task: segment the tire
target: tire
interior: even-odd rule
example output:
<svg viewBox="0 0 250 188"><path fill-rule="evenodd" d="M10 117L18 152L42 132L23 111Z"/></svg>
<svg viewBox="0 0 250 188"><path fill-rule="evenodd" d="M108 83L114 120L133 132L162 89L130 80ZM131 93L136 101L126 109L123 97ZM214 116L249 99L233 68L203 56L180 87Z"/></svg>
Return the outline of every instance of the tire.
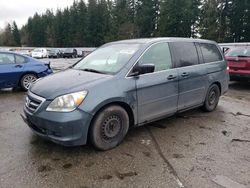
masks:
<svg viewBox="0 0 250 188"><path fill-rule="evenodd" d="M20 85L23 91L27 91L32 83L33 83L37 80L37 76L33 74L26 74L21 78L20 83Z"/></svg>
<svg viewBox="0 0 250 188"><path fill-rule="evenodd" d="M90 135L89 133L91 143L96 149L104 151L109 150L117 146L122 142L126 135L128 131L129 127L129 117L126 111L121 107L117 105L113 105L105 108L97 114L92 123L90 129Z"/></svg>
<svg viewBox="0 0 250 188"><path fill-rule="evenodd" d="M204 104L202 107L202 110L207 112L211 112L215 110L218 104L220 96L220 90L218 86L219 85L214 84L210 86L208 90Z"/></svg>

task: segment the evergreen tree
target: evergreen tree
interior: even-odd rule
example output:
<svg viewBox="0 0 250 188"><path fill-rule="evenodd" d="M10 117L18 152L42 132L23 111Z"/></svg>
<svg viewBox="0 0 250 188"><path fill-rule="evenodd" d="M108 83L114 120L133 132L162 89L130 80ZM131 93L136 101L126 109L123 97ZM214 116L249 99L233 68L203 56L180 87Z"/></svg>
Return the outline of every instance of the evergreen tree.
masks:
<svg viewBox="0 0 250 188"><path fill-rule="evenodd" d="M201 12L200 8L201 4L201 1L199 0L191 0L190 11L190 16L191 32L191 37L196 38L198 37L199 25L199 20Z"/></svg>
<svg viewBox="0 0 250 188"><path fill-rule="evenodd" d="M97 31L96 38L98 42L97 41L96 46L99 46L105 43L105 36L107 36L110 30L110 20L111 18L110 13L108 9L108 5L106 1L104 0L99 0L99 2L97 6L97 23L96 27Z"/></svg>
<svg viewBox="0 0 250 188"><path fill-rule="evenodd" d="M2 45L5 46L15 46L15 44L14 37L13 37L11 25L8 23L4 30L4 32L2 34Z"/></svg>
<svg viewBox="0 0 250 188"><path fill-rule="evenodd" d="M249 31L249 21L250 23L249 14L249 0L232 0L232 2L230 6L230 12L229 19L230 17L230 22L229 26L231 30L231 40L235 42L242 42L247 40L245 39L249 39L249 33L246 32Z"/></svg>
<svg viewBox="0 0 250 188"><path fill-rule="evenodd" d="M12 25L12 31L13 37L15 44L15 46L21 46L21 38L20 33L15 21L14 21Z"/></svg>
<svg viewBox="0 0 250 188"><path fill-rule="evenodd" d="M150 37L154 36L157 18L157 10L158 6L156 5L154 0L142 1L144 0L138 0L136 4L136 16L135 21L139 31L139 37Z"/></svg>
<svg viewBox="0 0 250 188"><path fill-rule="evenodd" d="M55 38L54 37L55 42L55 46L62 47L64 46L63 43L64 38L63 38L65 34L63 34L64 32L63 27L64 29L64 24L63 15L62 11L59 9L58 9L55 15L55 17L53 27Z"/></svg>
<svg viewBox="0 0 250 188"><path fill-rule="evenodd" d="M79 46L86 46L86 42L87 28L86 30L87 22L87 8L85 2L82 0L80 0L78 4L78 22L76 26L77 26L77 30L76 37L77 38L76 45Z"/></svg>
<svg viewBox="0 0 250 188"><path fill-rule="evenodd" d="M45 47L46 46L50 47L55 45L55 33L54 28L53 24L54 26L54 21L55 17L52 11L50 10L46 10L45 14L42 15L42 19L41 20L42 24L44 27L45 32L44 34L46 39L45 43Z"/></svg>
<svg viewBox="0 0 250 188"><path fill-rule="evenodd" d="M245 43L246 42L250 42L250 1L248 1L250 0L246 1L245 12L245 20L244 27L245 25L243 33Z"/></svg>
<svg viewBox="0 0 250 188"><path fill-rule="evenodd" d="M99 42L96 36L98 35L98 27L97 29L98 22L98 18L97 16L98 12L97 5L97 1L95 0L89 0L88 3L87 25L86 23L87 31L86 40L87 46L96 46L100 43Z"/></svg>
<svg viewBox="0 0 250 188"><path fill-rule="evenodd" d="M219 15L218 8L217 8L219 5L218 0L204 0L201 10L201 15L199 27L199 33L201 36L201 38L213 40L217 41L218 39L219 33L218 35L219 21Z"/></svg>
<svg viewBox="0 0 250 188"><path fill-rule="evenodd" d="M134 22L134 5L133 1L125 0L116 0L114 6L113 15L116 33L116 37L115 38L119 40L120 39L128 39L138 37L137 31L138 31L137 27Z"/></svg>
<svg viewBox="0 0 250 188"><path fill-rule="evenodd" d="M197 1L189 0L164 0L161 5L160 20L159 24L160 34L161 36L176 37L190 37L193 35L195 35L191 32L193 31L192 27L193 27L197 17L198 8L199 4Z"/></svg>

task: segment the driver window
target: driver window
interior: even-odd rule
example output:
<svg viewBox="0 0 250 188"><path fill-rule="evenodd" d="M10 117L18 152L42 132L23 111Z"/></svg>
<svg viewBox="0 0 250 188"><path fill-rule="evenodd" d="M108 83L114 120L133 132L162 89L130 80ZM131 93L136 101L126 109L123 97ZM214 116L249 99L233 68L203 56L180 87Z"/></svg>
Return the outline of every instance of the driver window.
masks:
<svg viewBox="0 0 250 188"><path fill-rule="evenodd" d="M156 72L164 70L171 69L172 67L171 55L170 52L168 43L159 43L152 46L145 52L141 58L138 63L139 65L150 64L154 64L155 66L155 71L153 72Z"/></svg>

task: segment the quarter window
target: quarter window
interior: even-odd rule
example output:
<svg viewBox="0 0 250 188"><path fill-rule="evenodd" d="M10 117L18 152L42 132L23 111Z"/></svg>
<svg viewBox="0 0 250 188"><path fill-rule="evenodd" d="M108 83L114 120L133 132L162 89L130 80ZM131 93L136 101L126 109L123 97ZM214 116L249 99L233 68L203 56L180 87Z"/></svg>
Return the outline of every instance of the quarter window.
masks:
<svg viewBox="0 0 250 188"><path fill-rule="evenodd" d="M183 67L188 66L195 65L199 64L198 56L195 44L191 42L176 42L172 44L175 52L176 64L177 67Z"/></svg>
<svg viewBox="0 0 250 188"><path fill-rule="evenodd" d="M201 43L200 42L200 46L203 56L204 62L207 63L211 62L220 61L223 59L221 54L217 47L215 47L217 46L213 44Z"/></svg>
<svg viewBox="0 0 250 188"><path fill-rule="evenodd" d="M24 57L17 55L16 56L16 63L19 64L25 63L25 61L26 61Z"/></svg>
<svg viewBox="0 0 250 188"><path fill-rule="evenodd" d="M7 53L0 53L0 64L14 64L15 62L15 60L14 55Z"/></svg>
<svg viewBox="0 0 250 188"><path fill-rule="evenodd" d="M155 66L155 70L154 72L165 70L172 68L172 65L171 56L168 43L160 43L152 46L145 52L141 58L138 63L139 65L150 64L154 64Z"/></svg>

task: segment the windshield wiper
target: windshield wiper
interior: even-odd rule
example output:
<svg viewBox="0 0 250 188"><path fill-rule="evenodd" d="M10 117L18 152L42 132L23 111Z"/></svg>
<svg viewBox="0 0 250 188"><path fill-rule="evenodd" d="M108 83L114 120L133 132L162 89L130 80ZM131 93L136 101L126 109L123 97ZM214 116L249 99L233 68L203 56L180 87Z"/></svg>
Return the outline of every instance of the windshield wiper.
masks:
<svg viewBox="0 0 250 188"><path fill-rule="evenodd" d="M89 68L84 68L86 69L81 69L79 70L90 72L98 73L103 74L107 74L104 72L93 69Z"/></svg>

